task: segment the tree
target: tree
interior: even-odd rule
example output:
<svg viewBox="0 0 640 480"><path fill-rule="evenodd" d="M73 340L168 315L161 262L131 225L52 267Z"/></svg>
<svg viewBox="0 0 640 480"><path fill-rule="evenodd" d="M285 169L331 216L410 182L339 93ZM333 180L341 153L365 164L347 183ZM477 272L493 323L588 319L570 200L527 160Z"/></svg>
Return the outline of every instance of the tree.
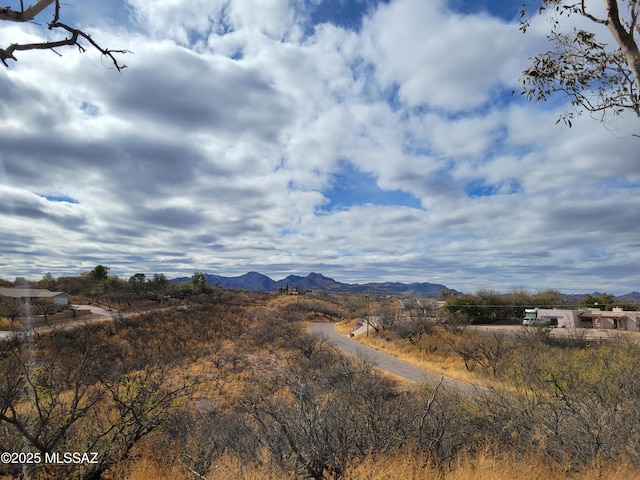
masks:
<svg viewBox="0 0 640 480"><path fill-rule="evenodd" d="M165 287L168 283L168 281L166 277L163 273L154 273L151 281L154 285L155 287L160 288Z"/></svg>
<svg viewBox="0 0 640 480"><path fill-rule="evenodd" d="M54 290L56 287L56 281L52 274L48 272L44 274L42 279L39 283L40 288L46 288L44 289Z"/></svg>
<svg viewBox="0 0 640 480"><path fill-rule="evenodd" d="M615 305L615 296L611 294L605 293L597 293L593 294L586 294L581 300L577 306L583 307L592 308L599 308L603 310L611 310Z"/></svg>
<svg viewBox="0 0 640 480"><path fill-rule="evenodd" d="M6 298L0 301L0 317L5 317L9 319L12 325L15 320L21 313L21 309L18 302L16 299Z"/></svg>
<svg viewBox="0 0 640 480"><path fill-rule="evenodd" d="M135 285L141 285L145 283L146 279L146 277L144 273L137 273L135 274L129 278L129 283Z"/></svg>
<svg viewBox="0 0 640 480"><path fill-rule="evenodd" d="M416 299L412 301L403 301L404 308L399 312L398 317L394 323L392 329L399 338L406 339L412 344L415 345L419 342L423 335L431 335L438 321L437 316L437 307L432 303L427 301L424 304Z"/></svg>
<svg viewBox="0 0 640 480"><path fill-rule="evenodd" d="M107 279L108 275L110 269L109 268L102 265L97 265L90 273L90 277L94 280L99 281L103 281Z"/></svg>
<svg viewBox="0 0 640 480"><path fill-rule="evenodd" d="M0 9L0 20L24 23L31 22L48 7L53 4L55 8L52 20L48 24L48 29L65 32L70 36L59 40L28 43L13 43L6 48L0 48L0 59L4 65L8 67L8 60L18 61L13 52L29 50L50 50L57 54L56 48L67 46L76 46L80 52L85 52L86 48L80 41L84 41L97 50L104 56L108 57L119 72L127 66L119 62L115 55L129 53L125 50L114 50L101 47L90 35L79 29L70 26L60 21L60 0L39 0L25 10L23 0L20 0L20 10L15 10L8 6Z"/></svg>
<svg viewBox="0 0 640 480"><path fill-rule="evenodd" d="M552 308L556 308L562 305L566 305L566 301L563 297L562 293L557 290L549 289L547 290L539 291L532 295L531 300L531 307Z"/></svg>
<svg viewBox="0 0 640 480"><path fill-rule="evenodd" d="M448 288L444 288L444 289L440 291L439 298L439 300L445 301L455 296L453 291L452 290Z"/></svg>
<svg viewBox="0 0 640 480"><path fill-rule="evenodd" d="M165 368L149 363L136 366L120 362L113 366L118 344L101 336L99 330L87 328L72 332L61 331L30 340L18 336L0 343L0 451L37 452L42 456L58 452L100 452L92 462L47 464L43 462L19 464L0 464L0 478L10 474L12 478L55 478L97 480L104 477L106 470L128 458L135 447L142 439L168 423L181 407L181 401L191 393L191 385L176 383Z"/></svg>
<svg viewBox="0 0 640 480"><path fill-rule="evenodd" d="M476 295L467 294L454 297L448 300L445 305L445 309L452 314L462 315L467 318L472 323L492 323L498 321L511 319L514 316L513 309L508 303L506 298L498 292L490 289L481 289L476 292Z"/></svg>
<svg viewBox="0 0 640 480"><path fill-rule="evenodd" d="M205 274L201 272L195 272L191 280L192 293L203 293L208 292L209 288Z"/></svg>
<svg viewBox="0 0 640 480"><path fill-rule="evenodd" d="M551 11L551 33L548 37L554 48L533 58L531 66L524 71L522 78L523 93L529 100L544 101L553 94L562 93L571 99L571 108L560 117L569 127L572 118L585 110L603 121L608 113L618 115L630 109L640 118L640 53L638 49L640 30L638 23L640 4L637 0L602 0L605 8L599 10L596 0L543 0L526 3L521 10L521 30L525 33L531 22L530 6L536 5L534 16ZM590 32L576 26L567 32L564 24L569 22L566 18L577 15L593 26ZM602 38L606 34L597 27L606 27L612 37ZM609 45L613 38L615 45Z"/></svg>
<svg viewBox="0 0 640 480"><path fill-rule="evenodd" d="M506 334L502 332L495 332L488 334L477 332L473 332L459 337L452 341L453 350L463 359L466 369L471 371L478 365L490 372L495 379L503 370L514 351L514 347L512 343L508 341Z"/></svg>

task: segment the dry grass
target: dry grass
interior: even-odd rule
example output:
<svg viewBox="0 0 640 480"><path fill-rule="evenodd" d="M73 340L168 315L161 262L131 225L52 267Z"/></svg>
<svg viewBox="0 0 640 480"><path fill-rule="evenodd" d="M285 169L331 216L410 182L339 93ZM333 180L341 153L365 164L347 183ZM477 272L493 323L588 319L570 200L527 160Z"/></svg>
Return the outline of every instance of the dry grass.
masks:
<svg viewBox="0 0 640 480"><path fill-rule="evenodd" d="M432 352L421 344L414 345L406 340L394 339L382 332L368 337L361 335L353 338L358 342L430 371L465 382L477 384L485 384L486 380L467 370L462 360L457 356L449 354L441 347ZM451 335L446 332L440 331L435 333L437 337L435 343L444 344L444 336Z"/></svg>
<svg viewBox="0 0 640 480"><path fill-rule="evenodd" d="M548 457L532 454L525 458L519 460L510 454L498 454L488 451L474 458L461 457L451 472L445 476L443 480L509 480L513 479L528 480L571 480L594 479L619 480L640 480L640 469L626 464L610 464L604 465L598 460L594 460L588 465L576 471L559 464L551 462Z"/></svg>
<svg viewBox="0 0 640 480"><path fill-rule="evenodd" d="M369 336L362 335L354 336L353 340L417 366L442 375L469 383L484 385L489 381L475 373L467 370L461 358L448 352L443 346L452 335L442 330L437 331L430 339L423 338L416 346L405 340L392 338L391 334L383 331L376 333L372 331ZM355 330L359 319L347 319L334 324L338 332L346 335ZM439 346L433 353L425 344L426 339Z"/></svg>
<svg viewBox="0 0 640 480"><path fill-rule="evenodd" d="M640 480L640 469L627 464L612 464L604 465L596 460L578 471L569 471L565 466L551 462L543 456L534 454L518 459L515 455L495 452L488 448L475 457L463 455L448 469L439 468L412 453L400 452L382 457L369 457L349 468L345 476L345 480L421 480L425 479L442 480L571 480L593 479L620 480Z"/></svg>
<svg viewBox="0 0 640 480"><path fill-rule="evenodd" d="M260 467L246 464L237 458L232 456L225 456L217 459L206 477L209 480L244 480L295 479L296 477L290 474L288 475L268 465Z"/></svg>
<svg viewBox="0 0 640 480"><path fill-rule="evenodd" d="M348 465L343 480L536 480L578 480L587 479L620 480L640 480L640 469L625 463L617 464L604 464L597 460L577 471L571 470L540 455L531 454L525 458L516 458L514 454L494 452L490 447L473 458L462 454L455 463L446 468L439 467L410 451L398 452L386 455L372 455ZM291 479L298 478L291 472L284 472L266 463L261 466L248 464L231 455L226 455L215 460L210 470L204 478L208 480L220 479L231 480L264 480ZM138 459L125 471L115 473L112 478L116 480L183 480L199 478L182 465L167 465L143 457Z"/></svg>
<svg viewBox="0 0 640 480"><path fill-rule="evenodd" d="M112 475L113 480L187 480L189 477L184 469L178 465L171 465L161 464L146 457L142 457L133 463L133 465L128 469L120 471L116 470Z"/></svg>
<svg viewBox="0 0 640 480"><path fill-rule="evenodd" d="M338 332L346 335L352 332L356 327L357 319L346 319L335 323L335 328Z"/></svg>
<svg viewBox="0 0 640 480"><path fill-rule="evenodd" d="M187 467L178 463L171 465L167 465L161 461L153 460L145 456L134 461L127 469L117 472L109 478L116 480L196 480L200 479L213 480L258 480L295 479L294 475L287 474L269 466L257 466L244 462L235 456L225 455L214 460L210 471L204 476L191 470Z"/></svg>

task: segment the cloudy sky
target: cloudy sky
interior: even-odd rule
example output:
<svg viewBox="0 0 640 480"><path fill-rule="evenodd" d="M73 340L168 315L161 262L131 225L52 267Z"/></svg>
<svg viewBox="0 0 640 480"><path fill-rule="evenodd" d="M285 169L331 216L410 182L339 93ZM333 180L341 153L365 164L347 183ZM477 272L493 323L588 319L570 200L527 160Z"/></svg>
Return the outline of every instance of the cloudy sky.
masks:
<svg viewBox="0 0 640 480"><path fill-rule="evenodd" d="M568 103L559 97L543 105L528 104L519 94L519 78L530 57L546 48L546 22L536 22L525 36L518 29L520 2L464 0L78 0L63 3L62 20L86 29L103 46L133 52L119 58L129 66L120 74L96 52L79 53L74 47L53 52L18 52L19 61L0 68L0 278L75 275L102 263L124 279L137 272L183 276L198 271L232 276L255 270L279 280L289 274L322 273L344 282L392 281L441 283L461 291L557 288L564 292L604 291L621 294L639 289L640 140L629 135L640 128L634 117L606 127L584 114L571 129L555 122ZM40 25L0 25L0 45L52 35Z"/></svg>

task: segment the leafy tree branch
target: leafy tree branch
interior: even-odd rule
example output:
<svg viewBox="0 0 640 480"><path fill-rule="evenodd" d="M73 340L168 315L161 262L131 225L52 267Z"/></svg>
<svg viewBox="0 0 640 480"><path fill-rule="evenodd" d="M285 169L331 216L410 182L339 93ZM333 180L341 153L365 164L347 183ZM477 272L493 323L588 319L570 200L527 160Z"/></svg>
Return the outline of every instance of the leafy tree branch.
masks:
<svg viewBox="0 0 640 480"><path fill-rule="evenodd" d="M585 110L597 115L602 122L608 112L617 116L630 109L640 118L640 54L638 46L640 39L640 29L638 23L640 4L637 0L602 0L604 8L600 14L596 13L596 0L569 1L565 0L544 0L523 5L521 12L521 31L526 32L533 17L550 13L551 32L548 38L554 48L533 57L529 68L524 71L521 80L524 95L530 100L545 101L553 94L560 93L571 99L571 109L559 118L571 127L571 118ZM594 27L605 26L610 33L612 38L603 38L596 28L591 31L575 27L567 32L565 24L571 15L578 15L590 21ZM531 5L537 5L532 16ZM609 45L611 39L615 41L614 45Z"/></svg>

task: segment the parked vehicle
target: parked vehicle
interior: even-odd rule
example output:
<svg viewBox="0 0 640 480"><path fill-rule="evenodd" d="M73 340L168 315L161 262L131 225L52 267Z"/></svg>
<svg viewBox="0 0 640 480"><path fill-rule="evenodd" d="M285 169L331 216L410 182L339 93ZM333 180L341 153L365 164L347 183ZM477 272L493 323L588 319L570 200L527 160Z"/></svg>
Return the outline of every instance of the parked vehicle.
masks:
<svg viewBox="0 0 640 480"><path fill-rule="evenodd" d="M539 309L535 309L525 309L524 318L522 324L525 326L535 326L558 327L558 317L544 316L539 315Z"/></svg>

